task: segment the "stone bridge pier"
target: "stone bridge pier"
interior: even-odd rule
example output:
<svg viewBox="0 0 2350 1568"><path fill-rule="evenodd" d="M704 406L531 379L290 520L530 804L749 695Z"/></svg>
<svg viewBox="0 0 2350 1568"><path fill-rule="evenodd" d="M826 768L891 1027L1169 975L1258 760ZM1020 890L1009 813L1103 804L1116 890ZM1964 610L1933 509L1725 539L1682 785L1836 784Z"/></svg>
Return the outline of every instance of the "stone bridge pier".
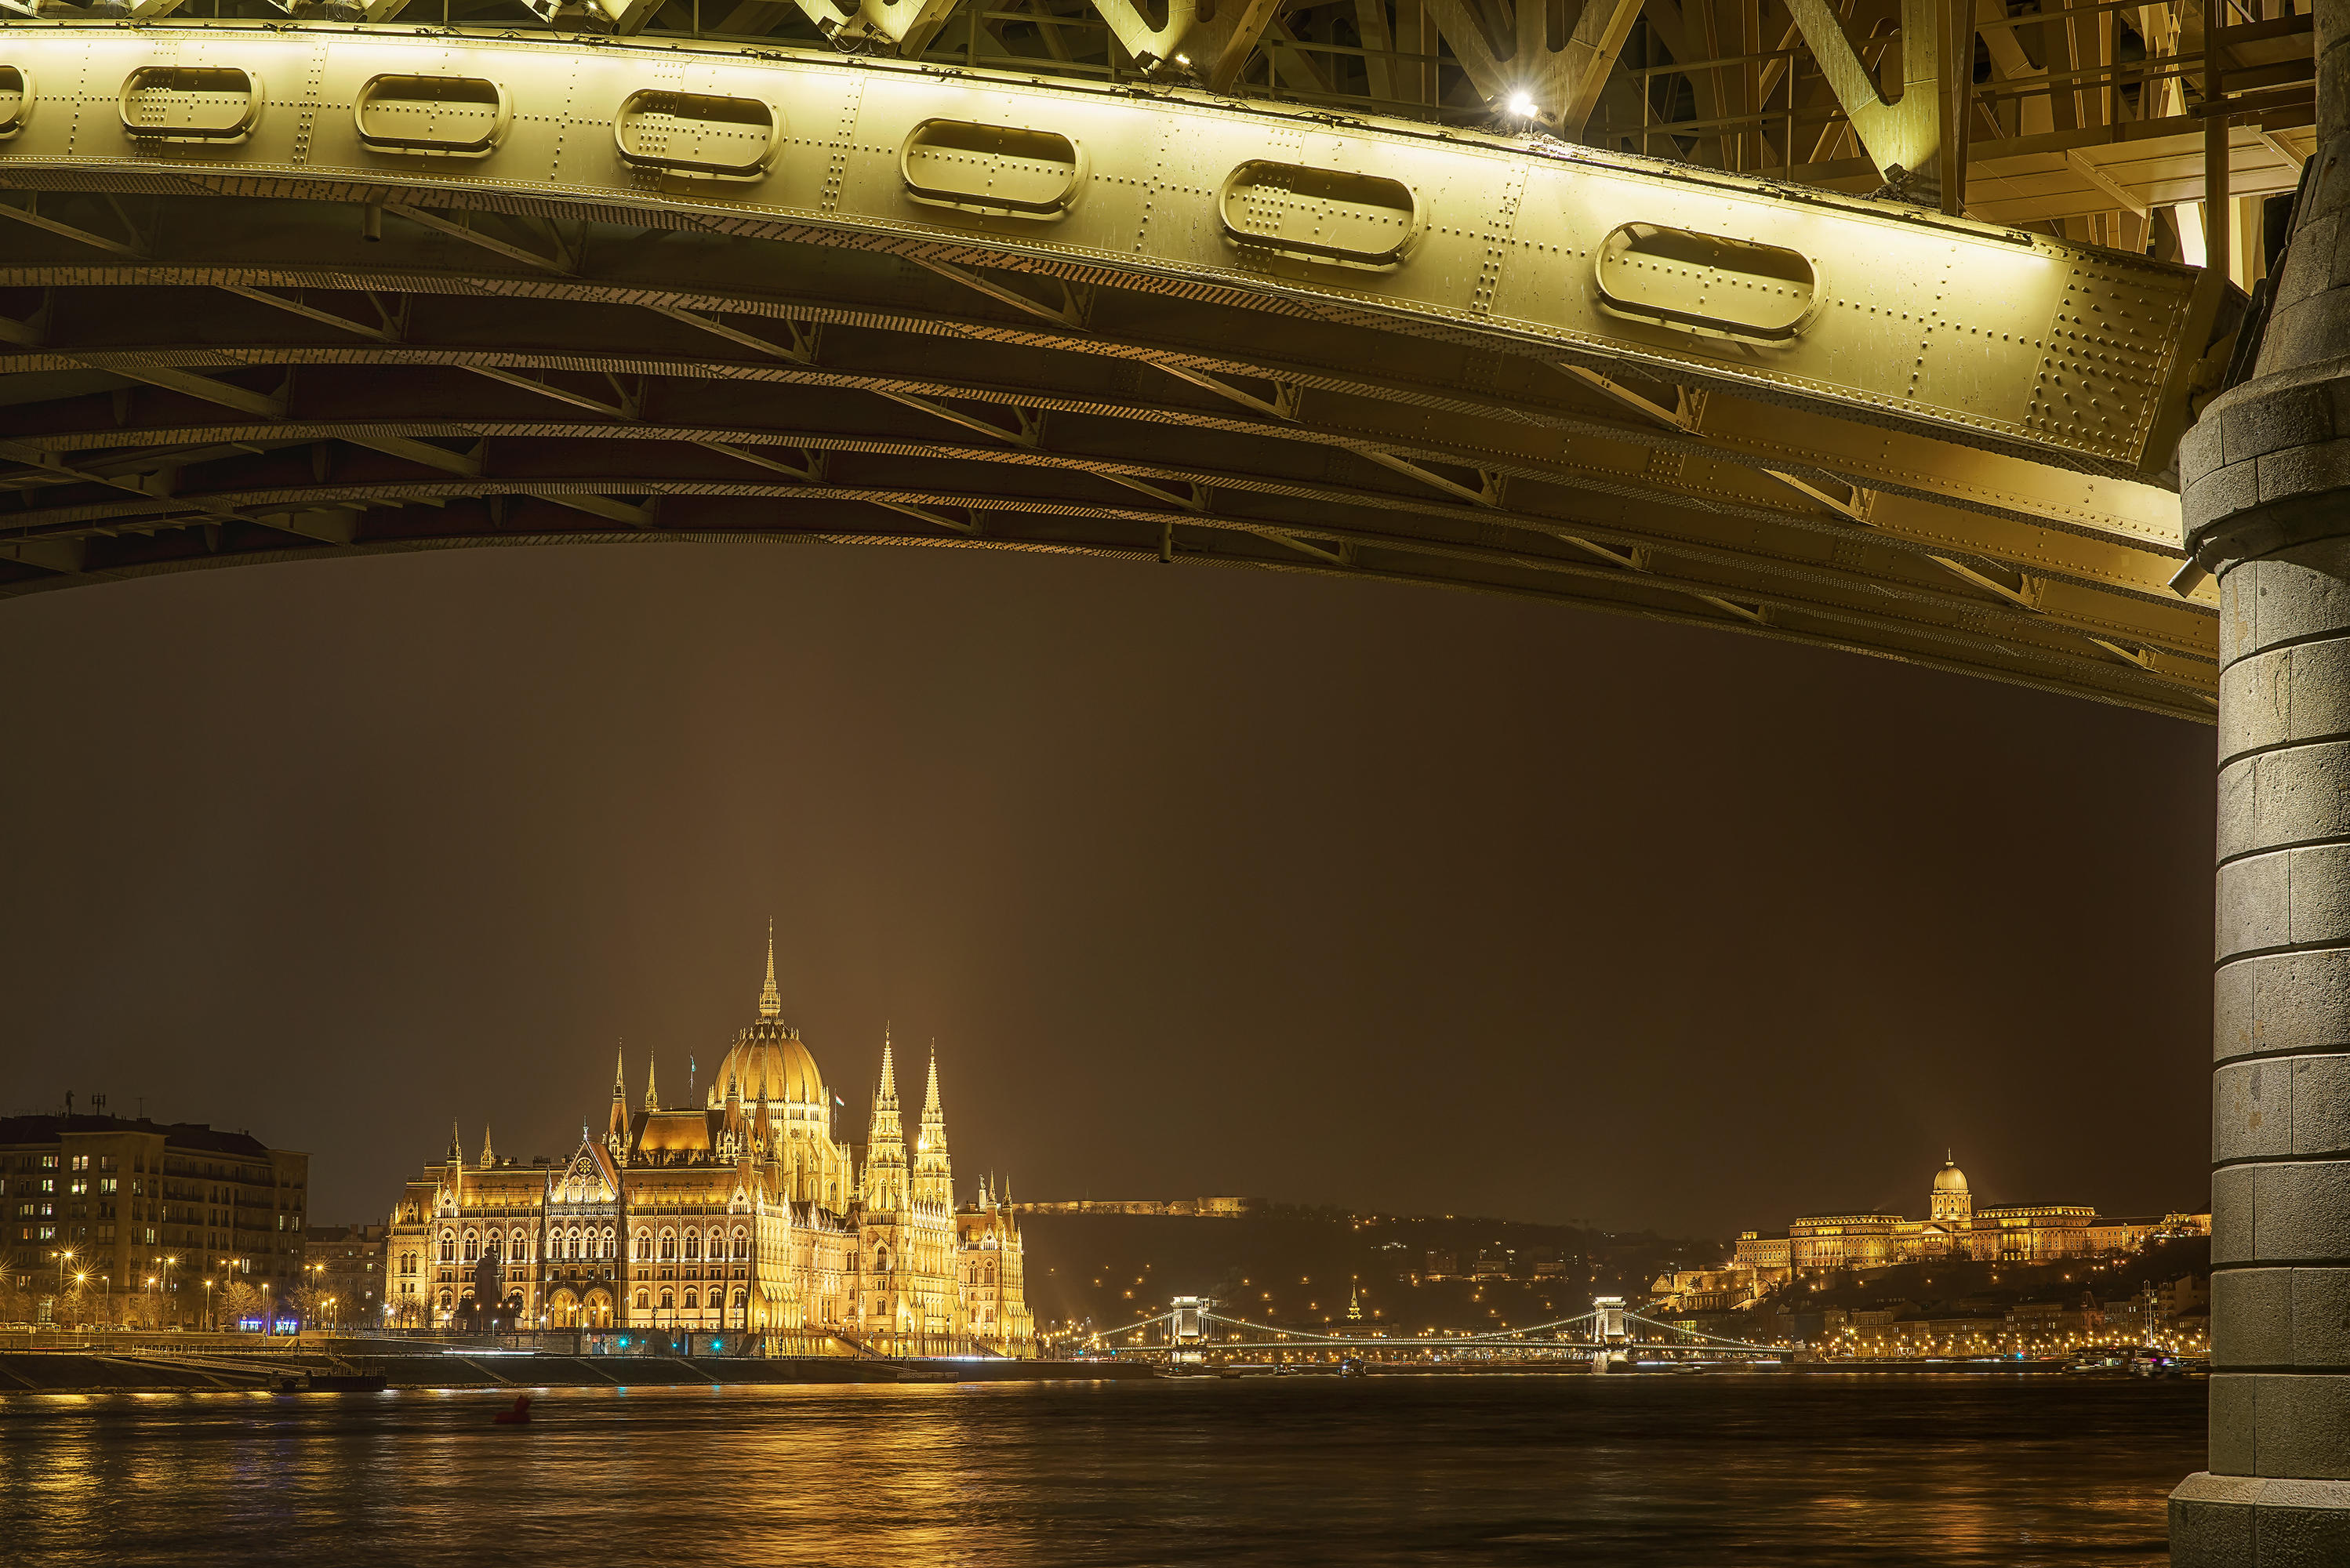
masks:
<svg viewBox="0 0 2350 1568"><path fill-rule="evenodd" d="M2305 1568L2350 1563L2350 5L2316 5L2318 139L2253 376L2209 406L2180 450L2187 544L2221 587L2213 1147L2213 1352L2208 1469L2188 1479L2170 1499L2172 1560L2178 1568Z"/></svg>

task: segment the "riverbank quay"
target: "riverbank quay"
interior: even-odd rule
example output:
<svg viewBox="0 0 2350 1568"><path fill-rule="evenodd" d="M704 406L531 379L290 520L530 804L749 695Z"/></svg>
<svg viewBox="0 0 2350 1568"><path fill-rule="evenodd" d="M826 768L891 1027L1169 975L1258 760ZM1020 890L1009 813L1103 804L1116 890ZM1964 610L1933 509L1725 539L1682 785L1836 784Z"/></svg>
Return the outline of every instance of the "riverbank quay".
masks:
<svg viewBox="0 0 2350 1568"><path fill-rule="evenodd" d="M434 1389L827 1384L943 1384L986 1381L1128 1380L1152 1376L1150 1368L1086 1362L925 1358L897 1360L859 1357L596 1356L452 1345L379 1354L277 1348L255 1352L203 1348L157 1351L140 1348L0 1352L0 1395L270 1391L380 1377L388 1388Z"/></svg>

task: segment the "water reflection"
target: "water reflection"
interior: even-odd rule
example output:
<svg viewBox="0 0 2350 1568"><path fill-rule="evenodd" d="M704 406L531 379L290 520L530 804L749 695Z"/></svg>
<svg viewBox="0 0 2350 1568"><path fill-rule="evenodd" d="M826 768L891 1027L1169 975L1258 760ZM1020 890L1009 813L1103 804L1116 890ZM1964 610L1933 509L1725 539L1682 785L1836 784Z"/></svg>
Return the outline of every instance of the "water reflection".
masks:
<svg viewBox="0 0 2350 1568"><path fill-rule="evenodd" d="M1070 1386L551 1390L539 1396L528 1428L492 1427L498 1393L0 1398L0 1541L21 1564L671 1560L897 1568L933 1565L1557 1563L1651 1564L2157 1564L2164 1562L2163 1494L2201 1459L2202 1387L2115 1381L1722 1377L1215 1380Z"/></svg>

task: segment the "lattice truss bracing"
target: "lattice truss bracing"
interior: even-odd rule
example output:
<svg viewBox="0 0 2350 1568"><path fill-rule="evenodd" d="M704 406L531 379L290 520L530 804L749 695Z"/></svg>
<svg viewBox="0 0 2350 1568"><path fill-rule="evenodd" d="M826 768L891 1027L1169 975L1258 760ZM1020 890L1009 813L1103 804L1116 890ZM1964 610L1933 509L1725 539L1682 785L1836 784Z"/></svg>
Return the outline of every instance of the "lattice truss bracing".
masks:
<svg viewBox="0 0 2350 1568"><path fill-rule="evenodd" d="M205 565L495 542L756 538L1007 547L1340 573L1524 595L1828 644L2203 718L2212 708L2213 596L2180 566L2171 453L2196 405L2222 383L2265 267L2263 197L2291 190L2309 147L2308 28L2293 12L2099 4L2031 16L1911 0L1596 0L1514 10L1493 0L942 5L931 0L694 0L157 4L103 9L1 3L0 193L0 595Z"/></svg>

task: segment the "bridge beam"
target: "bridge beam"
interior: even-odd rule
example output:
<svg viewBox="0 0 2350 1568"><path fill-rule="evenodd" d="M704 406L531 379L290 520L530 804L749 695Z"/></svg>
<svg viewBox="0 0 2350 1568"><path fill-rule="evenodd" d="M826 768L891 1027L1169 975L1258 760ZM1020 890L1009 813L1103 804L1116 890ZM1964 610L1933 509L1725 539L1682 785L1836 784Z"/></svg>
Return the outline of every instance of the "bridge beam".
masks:
<svg viewBox="0 0 2350 1568"><path fill-rule="evenodd" d="M2214 1055L2212 1366L2208 1467L2171 1495L2172 1562L2179 1568L2266 1568L2350 1562L2350 277L2341 265L2350 213L2350 11L2317 5L2318 139L2251 378L2212 401L2180 449L2187 543L2199 564L2219 575L2222 606Z"/></svg>

